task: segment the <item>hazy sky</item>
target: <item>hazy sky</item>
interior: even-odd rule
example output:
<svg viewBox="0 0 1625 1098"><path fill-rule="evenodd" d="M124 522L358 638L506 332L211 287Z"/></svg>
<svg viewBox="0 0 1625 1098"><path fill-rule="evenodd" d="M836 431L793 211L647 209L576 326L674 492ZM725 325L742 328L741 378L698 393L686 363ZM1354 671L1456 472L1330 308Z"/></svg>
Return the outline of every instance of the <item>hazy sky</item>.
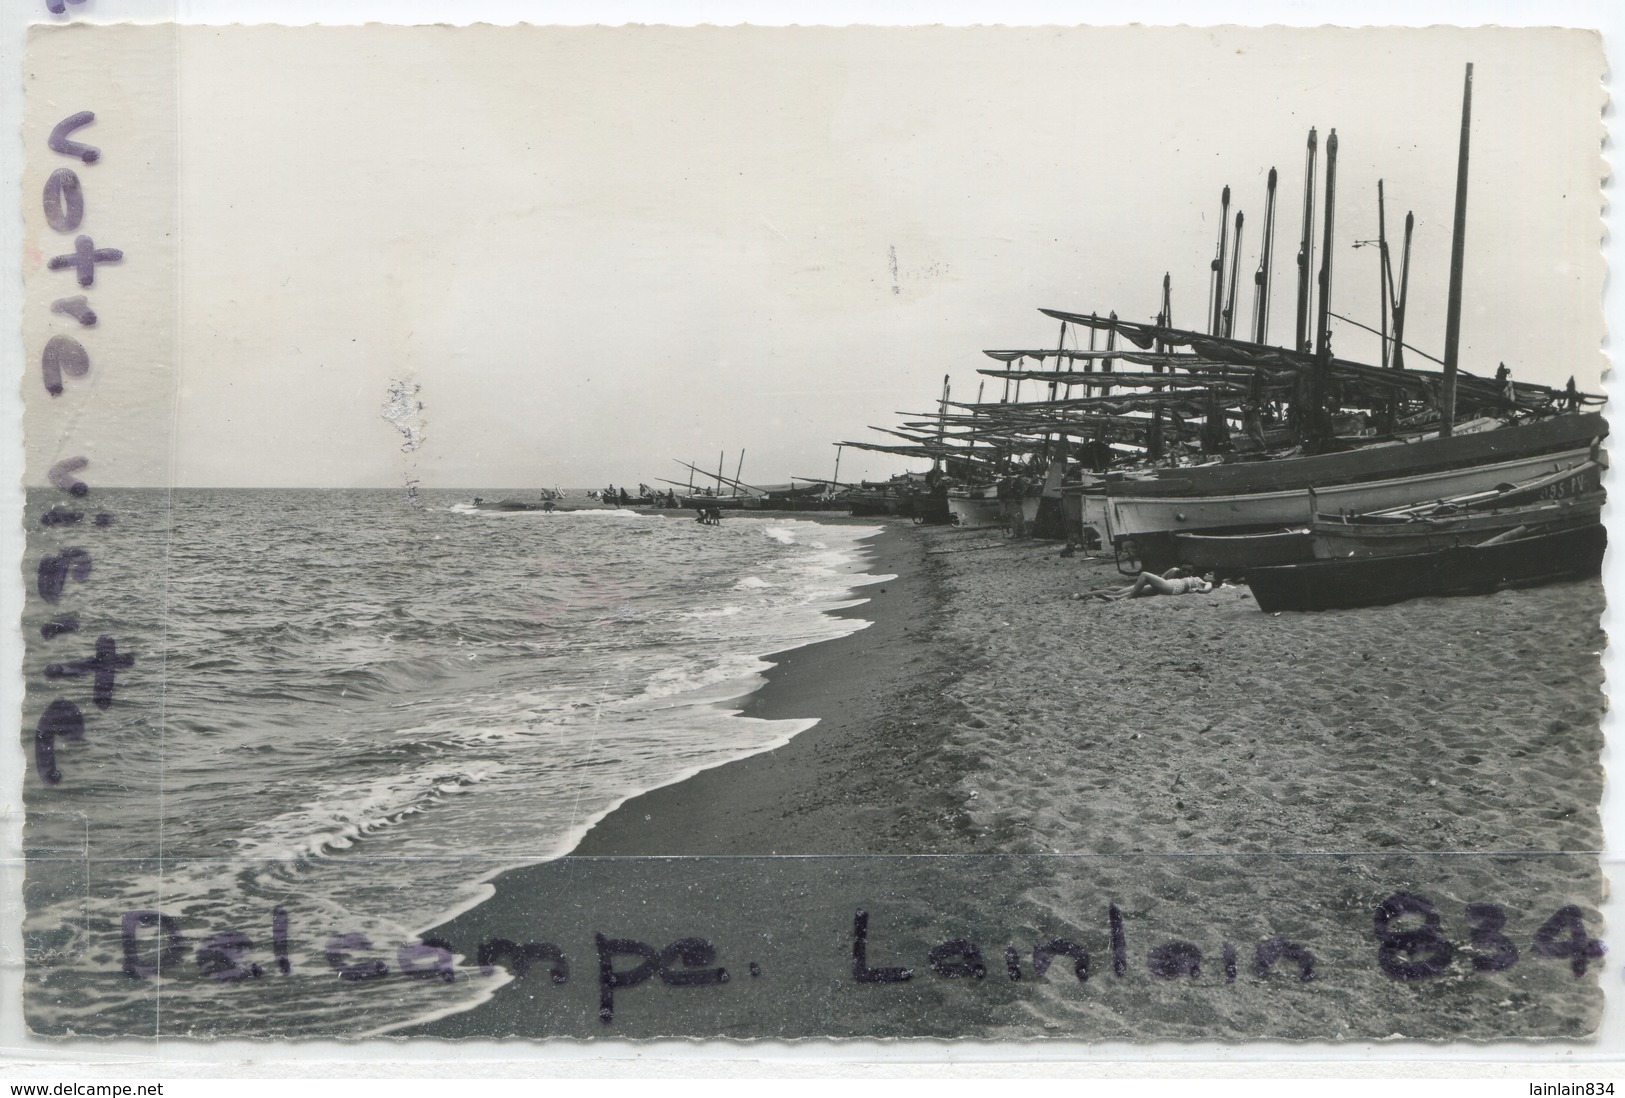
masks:
<svg viewBox="0 0 1625 1098"><path fill-rule="evenodd" d="M97 101L105 162L83 169L88 208L104 230L146 246L97 279L107 321L85 337L105 389L29 395L31 473L85 436L119 482L236 485L574 486L683 476L673 457L733 467L742 447L746 482L830 473L836 442L930 409L947 373L958 399L974 398L986 347L1054 346L1058 326L1038 306L1154 317L1164 270L1172 273L1175 323L1202 326L1222 186L1246 214L1240 317L1250 316L1268 168L1279 168L1272 341L1289 342L1307 129L1339 135L1333 310L1377 323L1377 251L1351 245L1376 236L1376 179L1385 179L1390 239L1416 211L1408 342L1440 354L1464 62L1476 65L1462 367L1490 374L1503 359L1521 379L1601 391L1601 46L1587 32L1470 30L371 28L98 28L87 33L122 36L128 60L99 92L36 63L29 87L31 120ZM380 411L393 380L418 386L426 428L411 454ZM848 449L841 478L885 475L907 463ZM1376 338L1338 324L1333 346L1342 357L1375 358ZM35 34L34 62L72 53L61 32ZM146 397L115 397L114 352L125 379L151 374ZM33 211L25 247L64 250ZM25 196L56 165L31 149ZM34 337L70 323L30 304ZM57 274L30 283L30 301L62 291ZM163 447L122 442L138 421Z"/></svg>

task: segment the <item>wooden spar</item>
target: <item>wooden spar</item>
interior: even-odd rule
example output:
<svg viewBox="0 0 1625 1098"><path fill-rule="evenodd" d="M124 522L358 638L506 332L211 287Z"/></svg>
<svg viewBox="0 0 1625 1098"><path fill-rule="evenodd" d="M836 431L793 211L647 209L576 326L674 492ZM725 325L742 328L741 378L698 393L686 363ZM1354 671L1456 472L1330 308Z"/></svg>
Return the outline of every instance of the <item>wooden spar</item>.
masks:
<svg viewBox="0 0 1625 1098"><path fill-rule="evenodd" d="M1217 254L1211 265L1213 273L1211 280L1212 288L1212 300L1210 334L1218 336L1223 335L1224 273L1224 265L1226 261L1230 196L1230 189L1227 184L1223 189L1221 199L1220 234Z"/></svg>
<svg viewBox="0 0 1625 1098"><path fill-rule="evenodd" d="M691 495L694 489L693 474L695 467L692 463L685 463L689 469L690 473L688 485L689 492Z"/></svg>
<svg viewBox="0 0 1625 1098"><path fill-rule="evenodd" d="M1307 353L1311 348L1308 335L1308 324L1311 289L1310 278L1313 255L1314 201L1317 147L1316 129L1311 128L1308 138L1306 161L1302 232L1298 256L1299 276L1294 350Z"/></svg>
<svg viewBox="0 0 1625 1098"><path fill-rule="evenodd" d="M832 483L839 485L838 476L842 452L842 445L839 443L836 444L837 453L835 463L834 472L832 476Z"/></svg>
<svg viewBox="0 0 1625 1098"><path fill-rule="evenodd" d="M1260 264L1255 275L1254 342L1262 345L1267 342L1270 285L1277 179L1277 170L1272 165L1268 177L1264 233L1261 249Z"/></svg>
<svg viewBox="0 0 1625 1098"><path fill-rule="evenodd" d="M1467 192L1473 63L1466 64L1451 253L1451 265L1444 355L1440 431L1442 437L1449 437L1452 432L1456 401Z"/></svg>
<svg viewBox="0 0 1625 1098"><path fill-rule="evenodd" d="M719 453L719 464L716 476L718 484L718 494L720 494L720 489L722 485L723 478L722 471L724 466L725 450Z"/></svg>
<svg viewBox="0 0 1625 1098"><path fill-rule="evenodd" d="M721 486L732 487L737 495L739 487L767 495L766 489L744 483L744 482L718 475L719 495ZM712 476L708 471L690 466L691 470L703 476ZM680 461L679 464L687 464Z"/></svg>
<svg viewBox="0 0 1625 1098"><path fill-rule="evenodd" d="M1224 330L1222 334L1228 339L1233 336L1235 306L1237 301L1237 290L1239 283L1239 272L1244 216L1242 212L1238 211L1235 218L1235 234L1230 275L1230 282L1227 301L1224 311Z"/></svg>
<svg viewBox="0 0 1625 1098"><path fill-rule="evenodd" d="M1335 127L1330 133L1327 142L1326 187L1321 266L1319 274L1316 343L1316 358L1311 370L1311 397L1308 420L1311 437L1319 437L1325 404L1326 388L1331 359L1329 320L1329 305L1333 271L1337 138Z"/></svg>
<svg viewBox="0 0 1625 1098"><path fill-rule="evenodd" d="M738 483L739 479L742 475L742 467L745 450L742 448L736 470L735 482Z"/></svg>
<svg viewBox="0 0 1625 1098"><path fill-rule="evenodd" d="M1396 370L1404 369L1403 352L1407 346L1403 340L1403 333L1408 287L1408 275L1414 219L1413 212L1407 212L1399 288L1393 309L1394 323L1393 341L1394 348L1390 367Z"/></svg>
<svg viewBox="0 0 1625 1098"><path fill-rule="evenodd" d="M1383 180L1379 179L1377 184L1379 233L1378 238L1379 260L1379 302L1381 351L1378 366L1387 367L1390 361L1388 329L1392 298L1392 290L1385 231L1385 202Z"/></svg>
<svg viewBox="0 0 1625 1098"><path fill-rule="evenodd" d="M1382 334L1379 330L1347 316L1331 311L1331 317L1353 325L1373 334ZM1442 365L1442 360L1408 343L1396 345L1396 348L1402 346L1405 350L1409 350L1429 361Z"/></svg>

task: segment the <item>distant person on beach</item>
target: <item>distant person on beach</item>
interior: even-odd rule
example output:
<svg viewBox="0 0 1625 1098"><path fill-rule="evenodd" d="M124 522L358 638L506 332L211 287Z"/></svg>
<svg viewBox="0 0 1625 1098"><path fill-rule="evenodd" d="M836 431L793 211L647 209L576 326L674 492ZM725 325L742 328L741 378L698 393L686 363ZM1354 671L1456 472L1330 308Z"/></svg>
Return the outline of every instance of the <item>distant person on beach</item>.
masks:
<svg viewBox="0 0 1625 1098"><path fill-rule="evenodd" d="M1213 590L1213 583L1200 574L1187 574L1187 569L1175 567L1160 575L1147 571L1141 572L1132 584L1124 588L1106 591L1090 592L1085 596L1111 601L1127 598L1149 597L1155 595L1178 595L1190 593L1207 593Z"/></svg>

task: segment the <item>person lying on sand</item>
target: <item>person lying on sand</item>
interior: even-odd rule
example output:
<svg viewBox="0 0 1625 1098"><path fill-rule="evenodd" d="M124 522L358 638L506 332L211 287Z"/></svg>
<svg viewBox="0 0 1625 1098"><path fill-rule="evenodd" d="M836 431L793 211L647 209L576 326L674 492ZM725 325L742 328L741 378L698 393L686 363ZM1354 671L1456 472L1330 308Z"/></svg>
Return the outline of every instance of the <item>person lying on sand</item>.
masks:
<svg viewBox="0 0 1625 1098"><path fill-rule="evenodd" d="M1175 567L1160 575L1143 570L1130 585L1122 588L1086 593L1080 597L1101 599L1107 601L1113 601L1124 598L1148 597L1154 595L1177 595L1189 593L1209 593L1214 585L1207 578L1199 574L1187 574L1187 569Z"/></svg>

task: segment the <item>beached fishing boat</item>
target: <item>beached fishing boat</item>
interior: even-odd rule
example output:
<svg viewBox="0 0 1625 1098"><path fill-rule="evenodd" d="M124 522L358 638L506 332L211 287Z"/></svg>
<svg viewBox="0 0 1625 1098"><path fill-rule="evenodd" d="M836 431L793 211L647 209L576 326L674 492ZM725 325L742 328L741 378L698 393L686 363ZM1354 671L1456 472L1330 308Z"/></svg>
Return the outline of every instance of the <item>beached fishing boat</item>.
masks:
<svg viewBox="0 0 1625 1098"><path fill-rule="evenodd" d="M946 502L951 524L963 528L1001 527L1003 523L1003 502L999 497L997 484L980 485L949 488L946 494Z"/></svg>
<svg viewBox="0 0 1625 1098"><path fill-rule="evenodd" d="M1592 447L1413 475L1266 492L1205 496L1107 497L1108 520L1115 546L1153 568L1162 562L1179 563L1174 536L1183 532L1261 532L1300 524L1318 512L1358 514L1492 489L1502 484L1570 470L1592 460Z"/></svg>
<svg viewBox="0 0 1625 1098"><path fill-rule="evenodd" d="M1249 569L1246 581L1261 610L1268 612L1343 609L1386 604L1420 597L1483 594L1507 587L1524 587L1599 576L1606 545L1606 531L1599 521L1564 527L1520 527L1482 541L1412 553L1356 556Z"/></svg>
<svg viewBox="0 0 1625 1098"><path fill-rule="evenodd" d="M737 510L745 508L748 497L742 495L712 496L697 494L679 496L679 505L686 509L705 508L714 508L720 510Z"/></svg>
<svg viewBox="0 0 1625 1098"><path fill-rule="evenodd" d="M868 482L863 482L862 486L850 489L843 495L852 515L864 517L877 517L897 514L898 497L888 484L872 485Z"/></svg>
<svg viewBox="0 0 1625 1098"><path fill-rule="evenodd" d="M1372 553L1396 554L1477 541L1523 525L1573 525L1597 519L1604 499L1601 464L1588 460L1576 466L1515 483L1501 483L1488 490L1363 513L1315 513L1310 522L1285 529L1240 532L1176 533L1172 538L1178 562L1201 571L1217 571L1223 576L1244 576L1249 568Z"/></svg>
<svg viewBox="0 0 1625 1098"><path fill-rule="evenodd" d="M1147 470L1136 474L1115 474L1107 478L1106 491L1110 497L1179 497L1245 494L1406 476L1577 448L1607 435L1606 419L1596 412L1552 416L1519 425L1484 428L1495 420L1475 420L1479 428L1442 437L1435 433L1411 442L1378 443L1342 452Z"/></svg>
<svg viewBox="0 0 1625 1098"><path fill-rule="evenodd" d="M1489 490L1422 502L1411 505L1380 510L1353 516L1317 514L1316 520L1377 523L1405 521L1416 518L1439 518L1477 512L1494 511L1557 500L1575 499L1599 491L1602 486L1603 464L1594 459L1577 466L1519 482L1502 483Z"/></svg>
<svg viewBox="0 0 1625 1098"><path fill-rule="evenodd" d="M1575 499L1555 500L1516 507L1437 518L1422 516L1392 521L1371 521L1368 517L1316 523L1310 528L1309 544L1314 559L1341 559L1353 556L1394 555L1463 544L1473 544L1518 528L1539 528L1549 530L1599 523L1605 494L1599 491Z"/></svg>
<svg viewBox="0 0 1625 1098"><path fill-rule="evenodd" d="M844 505L833 502L830 498L830 483L823 481L799 479L788 484L763 485L755 486L760 494L746 496L745 508L753 510L825 510L844 509Z"/></svg>
<svg viewBox="0 0 1625 1098"><path fill-rule="evenodd" d="M844 504L853 516L895 516L914 519L918 523L948 523L950 518L941 488L926 474L906 473L881 482L866 481L850 486L836 498Z"/></svg>

